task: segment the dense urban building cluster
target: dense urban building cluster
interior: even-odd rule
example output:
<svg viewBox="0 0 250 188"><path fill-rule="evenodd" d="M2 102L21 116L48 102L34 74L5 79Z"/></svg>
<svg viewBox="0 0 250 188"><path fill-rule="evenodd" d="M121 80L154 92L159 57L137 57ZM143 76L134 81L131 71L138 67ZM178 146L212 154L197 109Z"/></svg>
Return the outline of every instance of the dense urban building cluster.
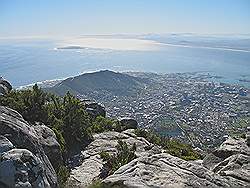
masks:
<svg viewBox="0 0 250 188"><path fill-rule="evenodd" d="M189 73L160 75L141 73L130 73L134 76L141 77L148 80L143 89L137 89L134 95L126 96L107 96L101 99L107 109L108 115L112 117L123 116L135 117L141 127L152 128L161 133L173 137L178 138L195 146L201 148L209 148L219 144L230 135L244 132L249 122L249 109L250 105L249 90L240 86L225 84L217 82L209 81L210 75L197 73ZM246 121L238 126L233 125L241 120Z"/></svg>

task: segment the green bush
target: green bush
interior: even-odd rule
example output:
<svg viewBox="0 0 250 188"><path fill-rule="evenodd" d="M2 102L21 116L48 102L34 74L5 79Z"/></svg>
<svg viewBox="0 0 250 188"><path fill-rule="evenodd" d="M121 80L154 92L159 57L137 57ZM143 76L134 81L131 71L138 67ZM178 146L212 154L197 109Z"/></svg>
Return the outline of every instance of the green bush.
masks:
<svg viewBox="0 0 250 188"><path fill-rule="evenodd" d="M64 166L60 166L60 167L57 172L57 178L59 186L61 188L65 187L65 184L70 174L70 172L68 168Z"/></svg>
<svg viewBox="0 0 250 188"><path fill-rule="evenodd" d="M111 119L100 116L98 116L93 122L91 128L92 131L96 133L101 133L101 132L114 130L115 124L116 123L112 120Z"/></svg>
<svg viewBox="0 0 250 188"><path fill-rule="evenodd" d="M57 140L60 145L60 148L62 153L66 152L66 144L64 138L62 134L58 129L54 128L51 129L54 131L54 132L56 136Z"/></svg>
<svg viewBox="0 0 250 188"><path fill-rule="evenodd" d="M136 145L134 144L130 149L126 143L120 140L119 139L118 144L116 147L117 149L117 153L113 155L108 154L110 153L105 152L101 152L100 155L102 159L106 162L104 165L102 178L112 174L118 169L122 166L128 163L134 159L136 158L135 153L136 149Z"/></svg>
<svg viewBox="0 0 250 188"><path fill-rule="evenodd" d="M68 92L64 97L63 99L54 97L52 99L53 103L49 105L53 106L49 112L50 121L53 127L60 130L65 140L67 147L69 148L75 145L76 144L81 144L85 145L89 143L92 139L92 136L90 131L91 123L90 118L86 112L83 104L81 104L80 100L76 98ZM55 120L61 120L61 123L55 124Z"/></svg>
<svg viewBox="0 0 250 188"><path fill-rule="evenodd" d="M91 130L90 131L91 123L90 118L85 110L85 106L81 102L81 101L69 93L68 93L62 98L49 94L45 92L36 85L34 85L32 89L28 90L14 90L10 92L3 96L0 96L0 105L7 106L13 109L18 111L24 118L26 120L32 124L35 122L41 122L53 129L56 135L61 146L61 149L65 151L65 148L70 148L77 144L85 144L89 143L92 139Z"/></svg>
<svg viewBox="0 0 250 188"><path fill-rule="evenodd" d="M37 122L41 122L46 123L48 112L47 114L46 104L49 98L49 95L44 92L40 89L35 84L31 90L26 90L16 91L14 90L10 92L3 96L0 96L0 105L7 106L18 111L26 120L32 123Z"/></svg>

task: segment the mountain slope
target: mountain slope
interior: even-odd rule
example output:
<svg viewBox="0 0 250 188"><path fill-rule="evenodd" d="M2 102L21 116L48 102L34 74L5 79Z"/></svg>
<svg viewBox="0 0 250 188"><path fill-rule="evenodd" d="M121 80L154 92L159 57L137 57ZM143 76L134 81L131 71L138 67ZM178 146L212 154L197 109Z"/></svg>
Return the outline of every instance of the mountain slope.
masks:
<svg viewBox="0 0 250 188"><path fill-rule="evenodd" d="M133 95L137 89L143 88L146 82L142 79L125 74L106 70L92 73L88 73L80 75L75 77L69 78L65 80L51 88L48 90L59 95L64 95L68 91L76 95L91 96L101 95L105 94L120 95Z"/></svg>

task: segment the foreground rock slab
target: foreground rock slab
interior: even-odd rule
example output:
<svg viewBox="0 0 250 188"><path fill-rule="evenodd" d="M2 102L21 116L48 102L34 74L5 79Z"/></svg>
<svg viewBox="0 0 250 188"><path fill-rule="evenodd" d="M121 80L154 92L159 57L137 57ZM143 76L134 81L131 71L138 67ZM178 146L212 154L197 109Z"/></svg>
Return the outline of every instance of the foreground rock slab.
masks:
<svg viewBox="0 0 250 188"><path fill-rule="evenodd" d="M2 152L0 157L1 169L6 169L8 172L7 167L10 169L15 168L21 171L17 173L10 170L9 178L12 178L13 182L12 181L11 185L15 185L14 182L28 182L34 187L40 187L38 186L33 186L32 182L36 182L33 177L34 174L39 173L39 177L43 177L41 187L52 187L57 187L57 178L56 173L47 156L39 139L39 136L32 125L28 124L19 113L11 109L6 107L0 106L0 135L2 135L1 142L4 144L0 147ZM30 187L28 183L23 184L17 184L16 186L9 186L12 187ZM39 166L39 170L36 168L31 167L36 164ZM29 156L27 160L23 160L25 156ZM0 183L4 183L4 179L0 179ZM25 150L17 150L19 149L27 149ZM18 149L12 149L13 147ZM12 165L17 165L16 167ZM6 139L8 139L8 143Z"/></svg>
<svg viewBox="0 0 250 188"><path fill-rule="evenodd" d="M155 187L173 188L192 187L230 187L248 187L250 186L249 182L242 180L229 176L222 176L216 173L210 171L203 166L188 162L176 157L174 157L166 153L162 153L144 157L140 157L136 159L125 165L119 169L112 175L106 178L104 181L107 185L123 185L127 187L136 187L140 188Z"/></svg>
<svg viewBox="0 0 250 188"><path fill-rule="evenodd" d="M93 181L101 176L104 163L99 154L103 151L113 154L117 151L116 147L119 139L127 143L130 148L135 143L137 147L136 154L138 156L145 156L157 153L161 153L161 149L148 142L147 140L141 137L138 137L134 134L132 129L122 132L121 133L112 131L102 133L94 135L94 140L88 147L73 159L72 158L72 163L76 163L73 168L66 187L86 187L93 182Z"/></svg>
<svg viewBox="0 0 250 188"><path fill-rule="evenodd" d="M12 149L11 151L5 152L1 155L0 166L0 187L7 188L18 187L22 188L23 187L27 188L31 187L40 188L45 188L50 187L48 180L45 175L45 169L43 164L42 163L39 158L38 158L29 151L25 149Z"/></svg>

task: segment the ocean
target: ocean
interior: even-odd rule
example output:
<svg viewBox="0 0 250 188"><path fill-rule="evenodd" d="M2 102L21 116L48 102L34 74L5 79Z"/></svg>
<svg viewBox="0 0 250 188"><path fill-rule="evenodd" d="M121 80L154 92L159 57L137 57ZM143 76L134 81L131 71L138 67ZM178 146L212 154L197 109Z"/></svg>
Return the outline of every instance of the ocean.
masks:
<svg viewBox="0 0 250 188"><path fill-rule="evenodd" d="M117 45L106 46L101 40L101 45L97 42L100 46L83 46L87 41L81 41L81 46L63 42L57 39L24 39L20 40L8 39L0 39L0 75L11 82L15 88L17 87L46 80L61 79L87 72L99 70L111 70L123 72L130 71L150 72L161 73L194 72L208 72L219 77L216 81L234 84L239 84L250 88L250 51L208 47L177 45L168 45L156 43L149 44L144 40L143 44L138 43L131 49L130 45L139 41L128 41L124 46L120 45L124 39L113 42ZM56 49L57 47L66 47L67 48ZM104 43L109 43L108 38ZM90 39L87 44L92 44ZM152 44L152 48L148 47ZM160 47L153 48L158 45Z"/></svg>

